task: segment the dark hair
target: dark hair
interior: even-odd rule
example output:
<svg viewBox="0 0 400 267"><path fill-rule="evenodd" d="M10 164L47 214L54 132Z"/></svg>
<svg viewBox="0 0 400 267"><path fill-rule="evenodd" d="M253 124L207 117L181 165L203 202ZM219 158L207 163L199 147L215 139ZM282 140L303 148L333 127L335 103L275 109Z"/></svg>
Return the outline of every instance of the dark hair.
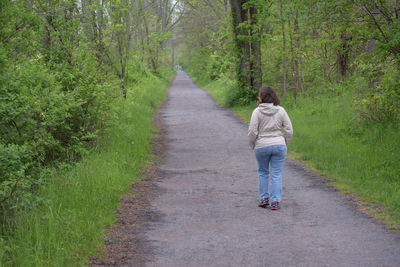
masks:
<svg viewBox="0 0 400 267"><path fill-rule="evenodd" d="M259 98L259 103L257 104L266 103L272 103L276 106L280 104L280 102L277 95L275 91L272 87L268 86L264 86L259 89L259 94L258 92Z"/></svg>

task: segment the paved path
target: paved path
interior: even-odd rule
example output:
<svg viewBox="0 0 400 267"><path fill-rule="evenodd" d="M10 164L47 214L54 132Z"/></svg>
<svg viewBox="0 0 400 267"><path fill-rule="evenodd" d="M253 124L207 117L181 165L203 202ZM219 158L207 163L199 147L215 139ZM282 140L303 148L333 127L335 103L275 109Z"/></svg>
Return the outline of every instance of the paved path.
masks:
<svg viewBox="0 0 400 267"><path fill-rule="evenodd" d="M172 84L166 102L161 111L161 115L164 119L167 143L160 168L164 178L157 182L158 194L151 202L151 207L155 220L151 222L145 237L154 249L153 259L145 264L149 266L400 266L400 235L387 231L383 227L364 215L348 200L326 184L323 180L305 171L295 161L287 160L283 177L283 197L281 210L273 211L256 207L258 188L255 159L247 143L247 126L232 115L232 112L217 106L208 94L196 86L186 74L180 72Z"/></svg>

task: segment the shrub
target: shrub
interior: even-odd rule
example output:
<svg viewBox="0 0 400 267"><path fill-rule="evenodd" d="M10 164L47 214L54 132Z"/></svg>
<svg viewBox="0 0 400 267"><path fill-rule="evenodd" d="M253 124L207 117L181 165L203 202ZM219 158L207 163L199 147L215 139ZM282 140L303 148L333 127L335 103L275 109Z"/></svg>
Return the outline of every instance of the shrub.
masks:
<svg viewBox="0 0 400 267"><path fill-rule="evenodd" d="M12 204L16 202L16 198L20 197L22 192L29 188L31 184L30 181L26 179L26 171L29 166L30 157L30 153L27 153L27 149L23 146L15 145L14 144L7 146L0 144L0 209L3 210L8 207L12 207Z"/></svg>
<svg viewBox="0 0 400 267"><path fill-rule="evenodd" d="M363 120L369 120L374 121L380 123L384 123L391 122L396 123L400 122L400 113L399 109L400 103L400 74L395 72L387 71L385 75L381 78L381 82L378 83L376 88L372 89L368 93L367 95L357 101L357 109L359 117ZM393 73L397 73L394 76Z"/></svg>
<svg viewBox="0 0 400 267"><path fill-rule="evenodd" d="M13 66L9 66L6 71L0 74L0 138L1 142L0 153L1 168L0 181L2 185L0 191L0 209L4 214L8 210L24 202L25 196L29 197L41 178L39 168L53 165L57 162L64 162L76 159L87 152L89 143L96 137L97 132L103 128L112 116L111 107L111 100L110 84L103 82L99 73L91 67L90 61L83 56L76 59L76 64L81 65L80 69L63 70L62 73L49 70L40 60L28 59L24 62L18 62ZM66 88L62 79L68 79L64 76L69 76L71 84Z"/></svg>
<svg viewBox="0 0 400 267"><path fill-rule="evenodd" d="M239 86L235 84L228 91L226 97L226 103L228 107L237 106L245 106L255 102L256 101L256 97L258 92L249 88L245 88L243 89L239 87Z"/></svg>

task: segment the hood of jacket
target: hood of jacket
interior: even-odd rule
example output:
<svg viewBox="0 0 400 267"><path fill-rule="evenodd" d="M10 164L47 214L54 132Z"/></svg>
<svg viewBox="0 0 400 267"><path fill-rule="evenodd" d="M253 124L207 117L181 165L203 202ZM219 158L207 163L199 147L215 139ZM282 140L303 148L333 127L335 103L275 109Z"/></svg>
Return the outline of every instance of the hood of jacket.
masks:
<svg viewBox="0 0 400 267"><path fill-rule="evenodd" d="M267 115L267 116L271 116L275 114L279 111L279 106L274 106L274 104L272 103L261 103L260 105L259 103L258 109L261 113Z"/></svg>

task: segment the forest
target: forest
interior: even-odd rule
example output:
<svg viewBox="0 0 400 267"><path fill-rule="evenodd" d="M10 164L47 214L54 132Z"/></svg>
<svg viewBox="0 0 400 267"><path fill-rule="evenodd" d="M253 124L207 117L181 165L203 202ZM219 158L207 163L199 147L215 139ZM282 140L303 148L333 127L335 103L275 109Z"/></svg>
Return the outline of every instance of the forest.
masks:
<svg viewBox="0 0 400 267"><path fill-rule="evenodd" d="M246 93L249 101L253 100L251 89L257 88L262 84L271 84L281 91L282 96L296 97L302 94L316 93L317 88L325 85L330 89L328 84L350 84L358 86L357 90L363 95L358 106L358 116L362 119L371 120L379 123L388 122L398 122L398 93L398 73L400 46L398 38L398 28L399 4L395 1L230 1L230 5L225 1L199 1L190 5L190 9L185 16L182 32L181 64L196 71L196 75L204 75L213 80L228 76L237 78L237 87L241 89L248 87L251 91L243 90L232 96L233 103L240 99L246 102Z"/></svg>
<svg viewBox="0 0 400 267"><path fill-rule="evenodd" d="M113 138L125 143L114 144L121 149L131 143L141 147L117 159L111 151L107 159L114 162L118 171L133 172L137 176L151 156L152 117L164 98L167 88L177 69L182 68L203 88L209 91L219 104L233 109L247 121L255 104L258 87L268 84L277 90L284 106L294 121L295 138L291 147L294 157L304 161L334 181L339 189L359 196L363 200L382 205L384 211L372 211L396 228L400 223L399 169L400 75L400 2L396 0L307 0L301 1L261 0L0 0L0 265L24 265L25 260L34 261L37 266L57 262L61 265L87 264L88 255L95 254L103 244L102 230L113 221L113 212L120 196L133 180L128 174L121 184L110 184L113 202L108 209L107 218L96 225L84 246L60 245L55 236L50 245L40 243L40 237L66 220L73 210L60 215L41 232L33 233L28 243L23 237L56 213L68 202L69 195L61 202L55 199L66 191L76 194L83 191L78 170L85 171L87 158L95 161L93 154L107 154ZM127 168L128 157L139 163ZM40 252L32 248L38 243L42 245ZM98 162L93 171L105 164ZM106 183L95 190L105 190ZM124 128L128 121L133 128ZM58 239L69 239L61 235Z"/></svg>
<svg viewBox="0 0 400 267"><path fill-rule="evenodd" d="M1 139L1 181L0 200L2 212L31 202L29 193L43 183L41 169L72 161L84 155L101 132L111 124L117 114L113 108L115 99L127 98L128 87L148 75L162 77L171 67L171 57L164 52L167 40L171 37L170 31L174 26L169 18L173 7L157 6L163 14L158 14L155 7L144 1L1 1L1 8L1 109L0 135Z"/></svg>

